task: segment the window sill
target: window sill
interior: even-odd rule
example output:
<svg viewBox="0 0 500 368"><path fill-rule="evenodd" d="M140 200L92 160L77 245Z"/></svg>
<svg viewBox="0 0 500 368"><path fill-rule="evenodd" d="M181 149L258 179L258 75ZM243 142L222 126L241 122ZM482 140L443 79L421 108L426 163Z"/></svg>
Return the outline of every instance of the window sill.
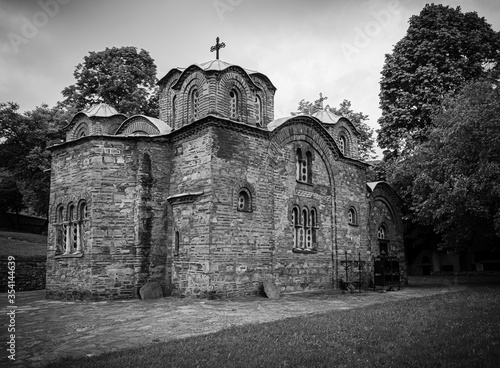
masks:
<svg viewBox="0 0 500 368"><path fill-rule="evenodd" d="M298 180L296 180L297 183L308 186L312 187L314 186L313 183L306 182Z"/></svg>
<svg viewBox="0 0 500 368"><path fill-rule="evenodd" d="M359 227L359 224L355 223L348 223L349 226Z"/></svg>
<svg viewBox="0 0 500 368"><path fill-rule="evenodd" d="M74 253L70 254L60 254L55 256L55 259L70 258L81 258L83 257L83 253Z"/></svg>
<svg viewBox="0 0 500 368"><path fill-rule="evenodd" d="M293 248L292 251L294 253L311 254L315 254L317 253L317 249L303 248Z"/></svg>

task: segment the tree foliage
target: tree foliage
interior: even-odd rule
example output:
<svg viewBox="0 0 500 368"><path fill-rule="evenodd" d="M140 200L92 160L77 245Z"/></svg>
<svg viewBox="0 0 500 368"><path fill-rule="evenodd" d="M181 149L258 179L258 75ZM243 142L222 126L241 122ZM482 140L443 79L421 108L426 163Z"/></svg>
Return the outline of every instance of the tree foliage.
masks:
<svg viewBox="0 0 500 368"><path fill-rule="evenodd" d="M456 250L470 249L481 244L500 244L500 96L499 89L489 81L467 83L457 97L444 100L444 110L437 114L433 120L434 127L429 131L428 140L416 148L413 153L393 167L391 181L397 185L400 191L411 205L414 220L423 225L431 225L442 238L444 248Z"/></svg>
<svg viewBox="0 0 500 368"><path fill-rule="evenodd" d="M373 158L375 154L374 149L374 144L373 131L366 122L368 119L368 115L365 115L361 112L354 112L351 107L351 102L344 99L342 103L340 103L338 108L327 106L324 109L329 111L336 115L344 117L350 120L356 127L360 133L359 144L359 154L362 160L367 160ZM292 115L302 114L311 115L322 109L322 100L318 99L314 103L302 99L298 105L297 112L292 112Z"/></svg>
<svg viewBox="0 0 500 368"><path fill-rule="evenodd" d="M61 92L65 98L64 105L76 107L79 111L101 102L107 103L126 115L143 114L154 117L158 117L158 96L156 82L156 65L148 52L142 49L140 51L134 47L112 47L99 52L90 52L88 56L84 56L84 62L77 65L74 74L77 83L66 88Z"/></svg>
<svg viewBox="0 0 500 368"><path fill-rule="evenodd" d="M500 37L485 20L474 12L462 13L459 6L455 9L447 6L430 4L424 7L420 14L410 18L407 33L395 46L391 54L386 54L381 80L380 105L382 109L382 115L379 121L381 128L378 135L379 146L389 150L389 158L410 152L421 143L426 141L429 129L433 127L432 115L440 109L445 96L458 92L465 82L476 79L488 73L498 73L498 67L488 71L485 65L494 65L499 57Z"/></svg>
<svg viewBox="0 0 500 368"><path fill-rule="evenodd" d="M14 195L13 199L4 203L4 209L18 211L24 207L28 208L28 212L40 215L46 215L48 206L50 175L45 170L50 168L50 155L46 150L48 141L58 137L60 129L74 112L58 106L50 108L45 104L23 114L18 112L19 106L11 101L7 103L0 103L0 170L2 174L0 178L2 195ZM22 195L22 207L19 199L19 195Z"/></svg>

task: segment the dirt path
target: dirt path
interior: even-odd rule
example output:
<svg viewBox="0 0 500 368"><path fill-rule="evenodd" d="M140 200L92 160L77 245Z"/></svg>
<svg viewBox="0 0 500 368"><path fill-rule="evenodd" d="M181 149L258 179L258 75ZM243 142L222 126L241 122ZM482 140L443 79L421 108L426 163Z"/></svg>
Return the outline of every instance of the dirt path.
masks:
<svg viewBox="0 0 500 368"><path fill-rule="evenodd" d="M136 347L156 342L210 333L235 325L267 322L285 318L336 310L350 309L364 306L463 290L468 287L453 279L412 278L408 286L399 291L383 293L370 291L356 294L342 294L335 290L284 295L278 301L260 297L254 297L220 300L182 299L168 297L152 301L133 300L98 302L65 302L44 299L44 291L19 292L16 296L16 362L7 361L4 348L0 366L29 367L38 367L67 355L74 356L89 356L111 351ZM6 311L9 308L5 307L0 316L2 326L8 326ZM7 294L1 294L6 301Z"/></svg>

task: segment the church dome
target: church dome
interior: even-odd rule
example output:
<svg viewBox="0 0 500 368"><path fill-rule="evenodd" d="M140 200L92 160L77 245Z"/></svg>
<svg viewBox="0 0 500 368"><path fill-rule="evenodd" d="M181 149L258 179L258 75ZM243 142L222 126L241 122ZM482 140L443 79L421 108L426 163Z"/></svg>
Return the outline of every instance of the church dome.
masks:
<svg viewBox="0 0 500 368"><path fill-rule="evenodd" d="M209 115L222 117L231 120L258 127L265 127L274 119L274 96L276 89L268 77L257 71L241 67L216 58L199 64L195 63L185 68L176 67L170 70L159 82L160 119L175 130L199 120ZM222 45L217 40L217 46Z"/></svg>

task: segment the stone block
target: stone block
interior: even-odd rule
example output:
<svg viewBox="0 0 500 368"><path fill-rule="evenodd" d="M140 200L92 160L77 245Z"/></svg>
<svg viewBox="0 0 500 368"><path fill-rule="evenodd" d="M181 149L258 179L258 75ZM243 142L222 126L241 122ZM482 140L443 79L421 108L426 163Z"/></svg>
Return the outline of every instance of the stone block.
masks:
<svg viewBox="0 0 500 368"><path fill-rule="evenodd" d="M280 293L273 281L269 280L265 280L263 281L264 291L266 295L269 299L279 299L280 295Z"/></svg>
<svg viewBox="0 0 500 368"><path fill-rule="evenodd" d="M157 282L148 282L140 288L139 292L142 300L155 299L161 298L163 297L163 293L160 284Z"/></svg>

